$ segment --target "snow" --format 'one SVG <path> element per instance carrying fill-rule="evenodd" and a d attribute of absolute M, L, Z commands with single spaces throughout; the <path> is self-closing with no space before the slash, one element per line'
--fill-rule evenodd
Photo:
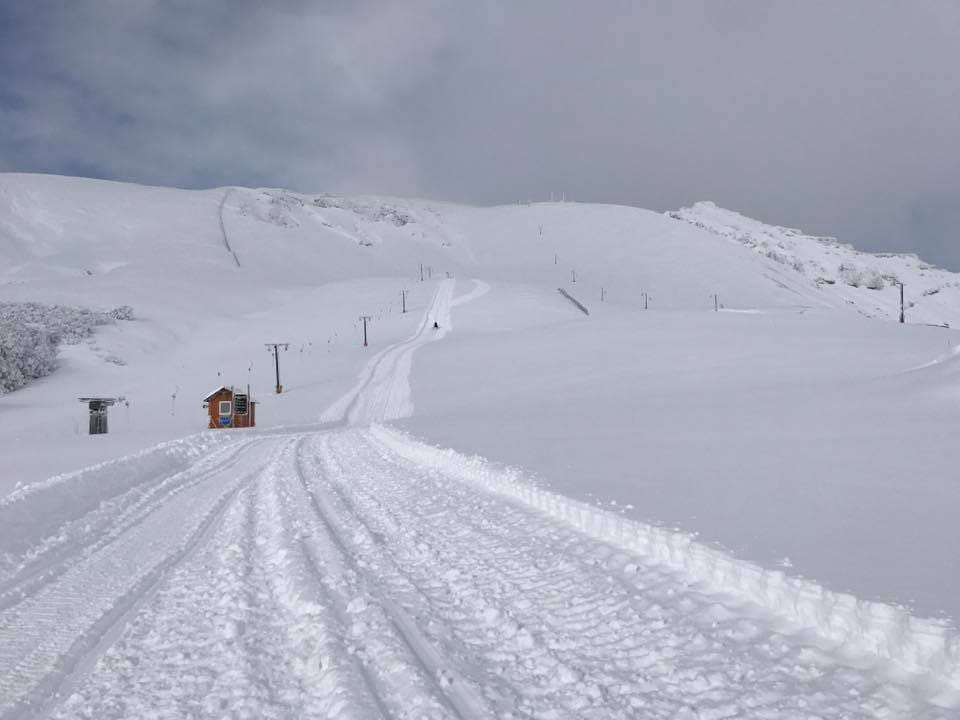
<path fill-rule="evenodd" d="M 690 207 L 671 212 L 670 216 L 734 241 L 784 266 L 783 272 L 797 282 L 812 284 L 868 317 L 898 318 L 900 307 L 900 283 L 905 287 L 906 314 L 913 322 L 956 326 L 960 321 L 957 308 L 960 297 L 960 284 L 955 273 L 933 267 L 912 254 L 874 254 L 861 252 L 833 238 L 810 236 L 797 229 L 769 225 L 719 207 L 710 202 L 699 202 Z"/>
<path fill-rule="evenodd" d="M 240 188 L 186 191 L 44 176 L 1 175 L 0 185 L 0 302 L 54 304 L 99 312 L 130 305 L 134 319 L 101 327 L 87 341 L 60 348 L 56 372 L 0 399 L 0 717 L 377 717 L 952 718 L 960 707 L 956 506 L 958 339 L 950 312 L 956 277 L 912 258 L 871 256 L 700 203 L 671 217 L 632 208 L 561 203 L 483 208 L 390 198 L 348 198 Z M 256 430 L 207 431 L 202 399 L 211 386 L 248 384 L 259 404 Z M 111 412 L 111 434 L 88 438 L 80 396 L 102 393 L 131 399 Z M 907 326 L 896 324 L 899 296 L 886 277 L 895 274 L 909 289 L 932 277 L 937 292 L 912 294 Z M 280 358 L 284 394 L 273 395 L 273 361 L 265 342 L 290 342 Z M 370 348 L 361 347 L 360 314 L 371 315 Z M 556 291 L 559 286 L 591 311 L 585 316 Z M 858 288 L 842 283 L 852 264 L 861 277 Z"/>
<path fill-rule="evenodd" d="M 954 551 L 960 538 L 953 518 L 960 490 L 951 480 L 960 459 L 957 443 L 957 359 L 953 356 L 925 369 L 907 370 L 944 353 L 944 330 L 837 318 L 826 312 L 743 314 L 604 310 L 596 303 L 587 319 L 571 308 L 566 320 L 542 327 L 525 326 L 504 334 L 509 351 L 489 339 L 487 318 L 511 312 L 538 313 L 512 301 L 511 289 L 495 287 L 488 295 L 456 312 L 457 332 L 419 357 L 412 379 L 418 412 L 401 426 L 438 444 L 529 469 L 558 491 L 579 499 L 635 505 L 629 517 L 697 534 L 743 557 L 771 568 L 788 556 L 796 573 L 859 597 L 910 607 L 922 615 L 960 617 L 960 576 Z M 562 299 L 544 289 L 539 302 L 551 311 Z"/>

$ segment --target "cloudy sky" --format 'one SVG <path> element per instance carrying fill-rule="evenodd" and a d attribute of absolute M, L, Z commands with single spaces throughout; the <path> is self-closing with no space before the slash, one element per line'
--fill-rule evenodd
<path fill-rule="evenodd" d="M 73 0 L 0 0 L 0 171 L 54 172 L 187 187 L 226 185 L 282 186 L 307 191 L 384 193 L 486 203 L 547 199 L 551 192 L 581 201 L 617 202 L 664 210 L 705 198 L 774 223 L 837 236 L 867 250 L 914 250 L 935 262 L 960 270 L 960 0 L 523 0 Z"/>

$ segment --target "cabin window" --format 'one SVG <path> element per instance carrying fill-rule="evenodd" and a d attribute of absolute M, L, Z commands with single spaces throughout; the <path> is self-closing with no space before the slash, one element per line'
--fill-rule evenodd
<path fill-rule="evenodd" d="M 231 401 L 219 401 L 219 415 L 223 416 L 232 415 L 232 405 Z"/>

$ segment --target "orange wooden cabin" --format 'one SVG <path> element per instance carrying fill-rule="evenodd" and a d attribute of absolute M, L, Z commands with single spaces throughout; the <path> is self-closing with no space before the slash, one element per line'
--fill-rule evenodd
<path fill-rule="evenodd" d="M 208 409 L 209 421 L 208 428 L 213 429 L 236 428 L 246 428 L 255 426 L 255 413 L 256 403 L 250 400 L 249 392 L 244 393 L 238 392 L 232 387 L 221 386 L 209 394 L 203 401 L 203 407 Z"/>

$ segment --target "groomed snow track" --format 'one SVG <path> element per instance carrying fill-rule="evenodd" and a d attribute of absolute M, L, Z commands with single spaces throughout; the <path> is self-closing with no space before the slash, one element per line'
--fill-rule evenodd
<path fill-rule="evenodd" d="M 662 545 L 623 541 L 634 528 L 603 529 L 599 512 L 538 490 L 512 471 L 427 446 L 390 429 L 361 422 L 409 410 L 409 363 L 415 349 L 434 338 L 432 317 L 449 319 L 454 285 L 444 283 L 415 336 L 375 357 L 360 383 L 330 413 L 353 424 L 312 430 L 236 433 L 233 440 L 175 454 L 182 461 L 165 474 L 141 456 L 106 467 L 113 479 L 130 470 L 127 486 L 116 479 L 98 504 L 75 502 L 96 486 L 80 474 L 50 481 L 0 504 L 8 519 L 44 508 L 28 543 L 0 532 L 0 718 L 221 718 L 669 718 L 674 719 L 957 718 L 957 697 L 945 675 L 910 673 L 896 660 L 785 622 L 783 615 L 701 578 L 694 568 L 661 553 Z"/>

